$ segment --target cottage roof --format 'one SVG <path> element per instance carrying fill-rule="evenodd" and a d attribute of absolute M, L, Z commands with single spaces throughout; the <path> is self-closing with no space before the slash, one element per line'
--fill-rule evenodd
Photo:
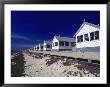
<path fill-rule="evenodd" d="M 51 41 L 44 41 L 45 43 L 50 44 L 53 42 Z"/>
<path fill-rule="evenodd" d="M 39 44 L 39 46 L 43 46 L 43 44 Z"/>
<path fill-rule="evenodd" d="M 39 45 L 36 45 L 37 48 Z"/>
<path fill-rule="evenodd" d="M 87 25 L 98 28 L 99 29 L 101 28 L 99 27 L 101 26 L 90 23 L 84 21 L 80 27 L 74 35 L 73 37 L 75 37 L 77 35 L 84 25 Z"/>
<path fill-rule="evenodd" d="M 56 39 L 60 41 L 64 41 L 75 42 L 76 41 L 75 38 L 65 37 L 55 36 Z"/>

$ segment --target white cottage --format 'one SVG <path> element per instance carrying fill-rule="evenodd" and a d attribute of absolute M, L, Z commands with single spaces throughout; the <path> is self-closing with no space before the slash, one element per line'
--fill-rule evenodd
<path fill-rule="evenodd" d="M 36 45 L 35 47 L 35 51 L 38 51 L 39 49 L 39 45 Z"/>
<path fill-rule="evenodd" d="M 100 26 L 99 25 L 95 25 L 84 21 L 78 30 L 75 34 L 74 37 L 76 37 L 76 48 L 89 48 L 93 47 L 91 48 L 96 47 L 101 48 L 99 47 L 100 45 L 100 36 L 99 38 L 100 32 Z"/>
<path fill-rule="evenodd" d="M 36 46 L 34 46 L 33 50 L 36 51 Z"/>
<path fill-rule="evenodd" d="M 45 44 L 39 44 L 39 51 L 43 51 L 44 45 Z"/>
<path fill-rule="evenodd" d="M 39 50 L 39 45 L 36 45 L 37 51 Z"/>
<path fill-rule="evenodd" d="M 56 51 L 63 50 L 72 50 L 72 47 L 75 47 L 75 40 L 76 42 L 75 38 L 63 37 L 58 36 L 54 36 L 52 43 L 52 50 L 58 50 Z"/>
<path fill-rule="evenodd" d="M 43 50 L 46 51 L 50 51 L 52 48 L 52 41 L 44 41 L 44 46 Z"/>

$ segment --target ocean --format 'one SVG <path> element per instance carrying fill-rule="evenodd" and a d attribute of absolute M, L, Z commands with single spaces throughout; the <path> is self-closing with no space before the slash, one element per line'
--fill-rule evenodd
<path fill-rule="evenodd" d="M 23 52 L 19 50 L 11 50 L 11 55 L 14 55 L 12 54 L 19 52 Z"/>

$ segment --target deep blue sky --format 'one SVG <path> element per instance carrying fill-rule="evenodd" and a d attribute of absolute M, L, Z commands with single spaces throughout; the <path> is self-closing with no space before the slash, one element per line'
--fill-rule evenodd
<path fill-rule="evenodd" d="M 86 22 L 92 23 L 97 25 L 100 24 L 100 12 L 98 11 L 12 11 L 11 14 L 11 36 L 12 50 L 21 50 L 19 49 L 29 48 L 35 45 L 36 44 L 41 43 L 45 40 L 49 40 L 53 38 L 54 35 L 58 35 L 63 36 L 72 37 L 74 34 L 76 32 L 83 22 L 84 18 Z"/>

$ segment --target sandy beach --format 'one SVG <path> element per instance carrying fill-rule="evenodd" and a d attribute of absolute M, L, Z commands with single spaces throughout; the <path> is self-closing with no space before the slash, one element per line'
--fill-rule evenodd
<path fill-rule="evenodd" d="M 31 52 L 22 52 L 24 53 L 20 53 L 16 55 L 12 56 L 11 73 L 12 75 L 10 76 L 15 77 L 99 77 L 100 75 L 100 64 L 97 64 L 89 63 L 85 61 L 81 61 L 70 58 L 68 58 L 64 57 L 64 58 L 53 56 L 45 55 L 41 53 Z"/>

